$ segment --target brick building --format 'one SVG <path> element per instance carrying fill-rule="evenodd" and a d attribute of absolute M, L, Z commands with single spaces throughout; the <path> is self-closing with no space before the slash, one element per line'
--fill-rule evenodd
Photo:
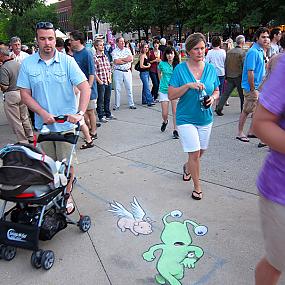
<path fill-rule="evenodd" d="M 66 32 L 71 32 L 73 29 L 70 19 L 70 18 L 72 14 L 72 4 L 73 0 L 58 0 L 57 5 L 57 10 L 59 22 L 60 27 Z"/>

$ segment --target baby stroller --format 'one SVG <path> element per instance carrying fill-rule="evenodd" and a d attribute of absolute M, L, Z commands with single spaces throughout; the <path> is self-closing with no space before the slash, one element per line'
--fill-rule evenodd
<path fill-rule="evenodd" d="M 38 138 L 38 143 L 45 141 L 63 141 L 72 144 L 72 150 L 68 162 L 65 160 L 56 162 L 37 148 L 29 145 L 21 144 L 13 144 L 7 145 L 0 149 L 0 154 L 3 164 L 0 168 L 0 199 L 4 201 L 0 211 L 0 258 L 9 261 L 15 257 L 17 247 L 32 250 L 31 261 L 32 266 L 38 269 L 42 267 L 43 269 L 48 270 L 53 266 L 55 259 L 53 251 L 39 249 L 39 240 L 51 240 L 55 234 L 67 227 L 68 224 L 72 224 L 77 225 L 82 232 L 87 232 L 91 225 L 91 220 L 89 216 L 80 215 L 79 220 L 75 221 L 70 218 L 66 215 L 66 206 L 69 195 L 66 190 L 66 186 L 70 178 L 70 170 L 72 155 L 79 137 L 80 125 L 78 122 L 75 132 L 63 135 L 55 134 L 49 134 L 48 128 L 44 126 Z M 55 117 L 57 123 L 66 121 L 66 116 Z M 12 207 L 6 211 L 8 202 L 13 202 Z"/>

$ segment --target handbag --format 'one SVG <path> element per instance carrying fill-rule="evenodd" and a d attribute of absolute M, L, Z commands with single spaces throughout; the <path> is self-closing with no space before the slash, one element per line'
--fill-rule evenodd
<path fill-rule="evenodd" d="M 135 65 L 134 69 L 137 71 L 141 71 L 140 65 L 140 61 L 138 61 Z"/>

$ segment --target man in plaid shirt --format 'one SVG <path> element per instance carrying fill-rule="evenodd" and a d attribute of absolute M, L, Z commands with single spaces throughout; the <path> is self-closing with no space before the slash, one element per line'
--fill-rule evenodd
<path fill-rule="evenodd" d="M 96 72 L 95 74 L 97 82 L 98 97 L 97 100 L 97 112 L 99 121 L 104 123 L 108 122 L 108 119 L 117 119 L 111 114 L 110 109 L 111 85 L 112 80 L 111 77 L 111 66 L 108 57 L 104 53 L 104 41 L 101 39 L 97 39 L 94 44 L 96 49 L 96 52 L 94 56 L 95 68 Z"/>

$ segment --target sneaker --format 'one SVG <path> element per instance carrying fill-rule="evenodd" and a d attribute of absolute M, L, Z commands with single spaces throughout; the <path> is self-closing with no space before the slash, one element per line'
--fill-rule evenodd
<path fill-rule="evenodd" d="M 179 139 L 179 135 L 177 130 L 174 130 L 173 133 L 173 139 Z"/>
<path fill-rule="evenodd" d="M 101 127 L 101 123 L 97 122 L 96 123 L 96 127 Z"/>
<path fill-rule="evenodd" d="M 113 115 L 112 114 L 108 117 L 105 117 L 109 120 L 117 120 L 117 118 Z"/>
<path fill-rule="evenodd" d="M 227 101 L 226 100 L 225 106 L 230 106 L 229 102 Z"/>
<path fill-rule="evenodd" d="M 168 119 L 167 121 L 162 123 L 161 128 L 161 132 L 164 132 L 166 129 L 168 123 Z"/>
<path fill-rule="evenodd" d="M 155 106 L 155 103 L 150 103 L 146 105 L 149 107 Z"/>
<path fill-rule="evenodd" d="M 138 108 L 134 105 L 130 106 L 129 105 L 129 109 L 136 109 Z"/>
<path fill-rule="evenodd" d="M 99 122 L 103 123 L 107 123 L 109 121 L 107 119 L 103 117 L 104 118 L 99 119 Z"/>
<path fill-rule="evenodd" d="M 119 110 L 119 107 L 115 106 L 113 106 L 113 109 L 114 111 Z"/>

